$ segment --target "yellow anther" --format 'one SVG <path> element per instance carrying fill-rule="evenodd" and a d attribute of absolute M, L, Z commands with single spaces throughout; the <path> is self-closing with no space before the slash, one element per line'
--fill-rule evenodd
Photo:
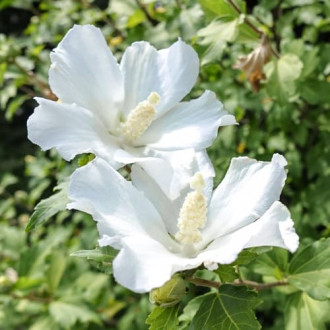
<path fill-rule="evenodd" d="M 179 230 L 175 237 L 178 241 L 185 245 L 193 244 L 199 242 L 202 238 L 199 229 L 204 227 L 207 219 L 207 204 L 206 199 L 202 192 L 205 185 L 203 178 L 201 173 L 197 173 L 192 180 L 190 185 L 195 191 L 189 193 L 186 197 L 180 211 L 178 222 L 178 228 Z"/>
<path fill-rule="evenodd" d="M 152 92 L 147 99 L 150 104 L 157 105 L 160 103 L 160 97 L 156 92 Z"/>
<path fill-rule="evenodd" d="M 140 102 L 129 114 L 126 122 L 122 124 L 122 133 L 128 141 L 133 142 L 137 140 L 147 129 L 151 123 L 154 119 L 156 114 L 155 106 L 160 103 L 160 97 L 157 93 L 153 92 L 149 95 L 146 101 Z"/>

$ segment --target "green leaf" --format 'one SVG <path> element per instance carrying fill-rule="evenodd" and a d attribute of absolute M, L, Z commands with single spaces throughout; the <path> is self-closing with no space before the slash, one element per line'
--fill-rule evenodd
<path fill-rule="evenodd" d="M 222 53 L 228 42 L 234 41 L 238 33 L 238 26 L 240 22 L 239 18 L 235 19 L 229 19 L 226 18 L 222 19 L 218 19 L 214 20 L 206 27 L 200 30 L 197 34 L 200 40 L 199 44 L 208 46 L 203 55 L 202 66 L 208 63 L 219 59 L 222 55 Z"/>
<path fill-rule="evenodd" d="M 255 260 L 252 265 L 252 269 L 257 273 L 265 276 L 269 276 L 274 277 L 277 279 L 282 279 L 287 270 L 288 266 L 288 253 L 285 249 L 277 248 L 273 248 L 272 250 L 259 256 Z"/>
<path fill-rule="evenodd" d="M 179 317 L 180 325 L 181 327 L 181 323 L 184 323 L 189 324 L 192 320 L 200 306 L 200 305 L 204 298 L 203 296 L 197 296 L 189 301 L 187 305 L 185 307 L 182 314 Z"/>
<path fill-rule="evenodd" d="M 289 266 L 289 275 L 288 279 L 290 284 L 303 291 L 305 291 L 314 299 L 322 300 L 330 298 L 330 239 L 322 240 L 313 243 L 302 250 L 295 254 Z"/>
<path fill-rule="evenodd" d="M 260 329 L 261 327 L 255 316 L 253 309 L 254 308 L 261 303 L 255 292 L 249 291 L 244 287 L 237 287 L 229 285 L 224 285 L 220 287 L 219 292 L 212 292 L 203 296 L 204 298 L 195 316 L 192 321 L 191 328 L 201 330 L 215 329 L 219 330 L 238 329 L 242 330 L 247 329 Z"/>
<path fill-rule="evenodd" d="M 95 265 L 100 271 L 109 275 L 112 274 L 112 262 L 118 253 L 119 252 L 111 247 L 107 246 L 105 247 L 99 247 L 93 250 L 82 250 L 71 253 L 70 256 L 85 258 Z"/>
<path fill-rule="evenodd" d="M 70 256 L 85 258 L 89 260 L 93 260 L 99 262 L 108 262 L 108 263 L 112 262 L 116 255 L 117 255 L 118 251 L 108 246 L 104 247 L 98 247 L 92 250 L 81 250 L 71 253 Z"/>
<path fill-rule="evenodd" d="M 235 10 L 229 3 L 224 0 L 199 0 L 199 2 L 204 12 L 208 15 L 214 18 L 214 17 L 218 17 L 229 16 L 236 17 L 239 15 L 238 14 Z"/>
<path fill-rule="evenodd" d="M 47 317 L 43 317 L 38 319 L 37 320 L 29 329 L 30 330 L 46 330 L 44 329 L 51 330 L 59 330 L 61 329 L 60 326 L 55 323 L 52 317 L 48 316 Z"/>
<path fill-rule="evenodd" d="M 298 89 L 299 94 L 309 103 L 313 105 L 315 105 L 319 103 L 330 103 L 330 93 L 328 92 L 330 88 L 330 82 L 326 81 L 320 81 L 316 79 L 307 79 L 309 80 L 303 82 L 299 84 Z"/>
<path fill-rule="evenodd" d="M 219 266 L 214 272 L 219 275 L 220 280 L 222 283 L 231 282 L 235 280 L 238 276 L 236 272 L 234 267 L 230 265 L 219 265 Z"/>
<path fill-rule="evenodd" d="M 87 306 L 81 305 L 72 304 L 67 302 L 61 301 L 55 301 L 49 304 L 49 310 L 50 314 L 57 323 L 66 329 L 71 329 L 73 325 L 74 325 L 79 321 L 82 323 L 93 322 L 99 324 L 101 323 L 98 315 L 94 312 L 87 308 Z"/>
<path fill-rule="evenodd" d="M 66 261 L 65 257 L 63 253 L 59 251 L 54 251 L 51 256 L 51 260 L 49 268 L 46 274 L 46 278 L 47 282 L 50 292 L 55 292 L 60 282 L 64 272 L 66 265 Z"/>
<path fill-rule="evenodd" d="M 238 256 L 238 257 L 233 263 L 233 265 L 244 265 L 248 264 L 252 261 L 257 258 L 258 254 L 258 253 L 255 252 L 250 250 L 243 250 Z"/>
<path fill-rule="evenodd" d="M 67 189 L 68 185 L 67 182 L 63 182 L 55 189 L 60 191 L 56 193 L 50 197 L 41 201 L 35 208 L 35 210 L 30 218 L 25 230 L 27 232 L 31 231 L 45 222 L 51 217 L 63 210 L 65 210 L 67 205 L 69 201 L 67 194 Z"/>
<path fill-rule="evenodd" d="M 14 97 L 13 97 L 11 101 L 7 104 L 6 114 L 5 116 L 8 121 L 13 120 L 12 119 L 16 112 L 23 103 L 28 99 L 30 99 L 30 96 L 28 95 L 19 95 Z"/>
<path fill-rule="evenodd" d="M 267 78 L 266 86 L 268 93 L 282 105 L 289 101 L 289 97 L 295 93 L 296 87 L 295 81 L 298 79 L 302 71 L 303 65 L 299 58 L 293 54 L 284 54 L 279 60 L 275 60 L 269 63 L 264 67 Z"/>
<path fill-rule="evenodd" d="M 129 28 L 135 27 L 137 25 L 145 21 L 146 19 L 146 17 L 143 11 L 139 9 L 140 10 L 135 11 L 134 14 L 129 17 L 126 24 L 126 27 Z"/>
<path fill-rule="evenodd" d="M 146 324 L 150 325 L 149 330 L 171 330 L 175 329 L 178 324 L 178 305 L 170 307 L 165 308 L 163 307 L 155 307 L 151 313 L 148 317 L 146 321 Z"/>
<path fill-rule="evenodd" d="M 285 314 L 284 314 L 286 329 L 295 330 L 301 330 L 299 329 L 308 330 L 324 330 L 328 329 L 325 324 L 325 323 L 330 321 L 330 301 L 321 301 L 315 300 L 310 297 L 304 292 L 300 292 L 290 296 L 287 301 L 285 308 Z"/>

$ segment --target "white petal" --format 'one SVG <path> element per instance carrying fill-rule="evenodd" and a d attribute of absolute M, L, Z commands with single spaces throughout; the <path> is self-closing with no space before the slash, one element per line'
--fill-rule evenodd
<path fill-rule="evenodd" d="M 137 163 L 152 177 L 168 197 L 173 200 L 179 197 L 181 192 L 186 186 L 190 184 L 190 181 L 193 175 L 193 170 L 195 153 L 193 149 L 188 149 L 184 150 L 171 152 L 152 152 L 149 159 Z"/>
<path fill-rule="evenodd" d="M 154 288 L 162 286 L 165 282 L 169 280 L 174 273 L 183 270 L 192 269 L 198 267 L 201 263 L 198 258 L 190 259 L 181 257 L 169 251 L 166 247 L 151 239 L 143 236 L 134 236 L 123 239 L 123 247 L 113 262 L 114 275 L 117 282 L 133 291 L 140 293 L 147 292 Z"/>
<path fill-rule="evenodd" d="M 170 152 L 160 152 L 146 148 L 141 148 L 133 150 L 126 148 L 128 151 L 118 150 L 114 157 L 116 161 L 126 163 L 137 163 L 154 179 L 165 194 L 171 199 L 176 199 L 180 195 L 180 191 L 186 186 L 188 185 L 193 174 L 193 168 L 195 160 L 195 151 L 192 149 Z"/>
<path fill-rule="evenodd" d="M 27 124 L 28 130 L 28 137 L 33 143 L 38 144 L 44 151 L 55 147 L 62 157 L 67 160 L 71 160 L 75 155 L 83 153 L 92 153 L 106 159 L 113 167 L 118 168 L 121 164 L 113 160 L 113 154 L 119 147 L 118 143 L 107 131 L 103 125 L 93 113 L 75 104 L 67 104 L 55 102 L 40 98 L 36 98 L 39 105 L 35 110 L 28 120 Z"/>
<path fill-rule="evenodd" d="M 270 162 L 261 162 L 245 157 L 241 157 L 233 159 L 225 177 L 213 194 L 209 210 L 208 222 L 203 232 L 203 238 L 210 240 L 235 230 L 252 222 L 261 217 L 276 200 L 278 200 L 286 178 L 286 173 L 284 167 L 287 163 L 282 155 L 275 154 Z"/>
<path fill-rule="evenodd" d="M 134 164 L 132 167 L 131 176 L 134 186 L 144 193 L 148 200 L 150 200 L 157 210 L 161 216 L 166 226 L 168 232 L 174 235 L 178 231 L 177 222 L 182 205 L 184 197 L 180 198 L 181 196 L 175 200 L 172 201 L 160 188 L 158 184 L 138 165 Z"/>
<path fill-rule="evenodd" d="M 270 246 L 275 246 L 287 249 L 292 253 L 297 250 L 299 243 L 299 238 L 294 229 L 294 224 L 291 218 L 290 212 L 288 210 L 281 202 L 275 202 L 271 207 L 260 219 L 248 226 L 250 231 L 252 234 L 249 241 L 245 247 Z"/>
<path fill-rule="evenodd" d="M 231 125 L 236 124 L 235 117 L 224 111 L 221 103 L 216 99 L 216 95 L 210 91 L 206 91 L 202 96 L 197 99 L 187 102 L 180 103 L 165 114 L 153 122 L 144 134 L 140 138 L 138 143 L 160 150 L 174 150 L 192 148 L 199 150 L 209 147 L 217 135 L 219 126 Z"/>
<path fill-rule="evenodd" d="M 124 90 L 123 79 L 116 60 L 112 54 L 99 28 L 89 25 L 79 26 L 75 25 L 66 35 L 51 55 L 52 64 L 49 73 L 49 80 L 51 88 L 56 95 L 65 103 L 75 103 L 92 111 L 105 123 L 109 130 L 116 128 L 119 122 L 119 117 L 118 108 L 124 98 Z"/>
<path fill-rule="evenodd" d="M 97 222 L 100 236 L 106 235 L 118 242 L 121 237 L 140 234 L 147 235 L 167 244 L 171 240 L 167 233 L 166 229 L 158 213 L 150 202 L 145 198 L 143 194 L 134 187 L 131 182 L 127 181 L 106 162 L 99 157 L 85 166 L 76 170 L 72 175 L 69 188 L 69 197 L 71 202 L 67 207 L 90 213 Z"/>
<path fill-rule="evenodd" d="M 293 222 L 290 217 L 290 213 L 284 205 L 279 202 L 275 202 L 265 213 L 261 218 L 256 221 L 233 232 L 218 238 L 208 246 L 206 250 L 200 254 L 200 258 L 206 259 L 209 262 L 224 264 L 232 263 L 237 257 L 239 253 L 245 248 L 263 246 L 275 246 L 287 249 L 291 252 L 294 252 L 297 248 L 299 243 L 299 239 L 293 227 Z"/>
<path fill-rule="evenodd" d="M 137 105 L 138 103 L 147 99 L 151 92 L 157 92 L 160 96 L 161 102 L 157 109 L 158 115 L 168 110 L 183 98 L 192 88 L 197 78 L 199 69 L 199 63 L 197 54 L 191 47 L 179 40 L 169 48 L 158 51 L 146 42 L 137 42 L 128 47 L 123 56 L 120 67 L 124 77 L 125 91 L 125 103 L 124 107 L 125 115 Z"/>
<path fill-rule="evenodd" d="M 186 185 L 182 188 L 180 194 L 175 200 L 171 200 L 169 196 L 163 191 L 154 179 L 137 164 L 133 165 L 131 175 L 133 183 L 152 203 L 156 208 L 160 214 L 164 222 L 169 233 L 174 235 L 178 232 L 177 222 L 179 217 L 179 213 L 187 193 L 191 191 L 189 183 L 195 173 L 200 172 L 202 173 L 205 183 L 205 187 L 203 193 L 209 202 L 212 192 L 214 170 L 205 151 L 201 152 L 195 153 L 195 156 L 190 177 L 187 181 Z"/>

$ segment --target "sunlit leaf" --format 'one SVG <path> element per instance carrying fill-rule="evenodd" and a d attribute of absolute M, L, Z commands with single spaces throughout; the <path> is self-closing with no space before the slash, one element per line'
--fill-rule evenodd
<path fill-rule="evenodd" d="M 178 311 L 178 305 L 170 307 L 155 307 L 151 314 L 147 317 L 146 324 L 150 325 L 149 330 L 171 330 L 175 329 L 178 323 L 178 319 L 177 315 Z"/>
<path fill-rule="evenodd" d="M 258 298 L 255 292 L 249 291 L 244 287 L 237 287 L 229 285 L 224 285 L 220 287 L 219 292 L 212 292 L 203 296 L 204 298 L 197 312 L 192 321 L 192 329 L 204 330 L 208 329 L 227 330 L 232 328 L 235 329 L 245 330 L 260 329 L 261 327 L 254 314 L 253 309 L 262 302 Z"/>
<path fill-rule="evenodd" d="M 58 186 L 57 190 L 60 190 L 50 197 L 41 201 L 36 207 L 34 212 L 31 217 L 26 227 L 26 233 L 46 222 L 50 218 L 59 212 L 66 209 L 66 205 L 68 204 L 69 200 L 67 194 L 67 183 L 63 183 Z"/>
<path fill-rule="evenodd" d="M 285 313 L 285 321 L 286 329 L 323 330 L 329 329 L 327 328 L 325 323 L 330 322 L 330 300 L 322 301 L 315 300 L 303 292 L 292 294 L 288 299 L 286 305 L 284 309 Z"/>
<path fill-rule="evenodd" d="M 293 54 L 285 54 L 279 59 L 271 62 L 265 66 L 265 73 L 267 78 L 266 87 L 269 94 L 276 100 L 281 104 L 283 104 L 289 101 L 289 97 L 293 95 L 296 90 L 296 86 L 295 82 L 299 77 L 303 68 L 303 64 L 297 56 Z"/>
<path fill-rule="evenodd" d="M 330 239 L 316 241 L 294 255 L 289 267 L 289 283 L 303 291 L 305 291 L 314 299 L 322 300 L 330 298 Z"/>

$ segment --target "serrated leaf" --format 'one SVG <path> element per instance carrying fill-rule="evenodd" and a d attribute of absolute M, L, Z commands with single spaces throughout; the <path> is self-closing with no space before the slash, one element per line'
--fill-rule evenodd
<path fill-rule="evenodd" d="M 148 317 L 146 321 L 146 324 L 150 325 L 149 330 L 171 330 L 175 329 L 178 324 L 178 305 L 170 307 L 165 308 L 163 307 L 155 307 L 151 313 Z"/>
<path fill-rule="evenodd" d="M 284 273 L 286 273 L 288 266 L 288 251 L 284 249 L 278 248 L 272 248 L 274 249 L 259 256 L 255 260 L 252 265 L 252 269 L 257 273 L 265 276 L 269 276 L 274 277 L 278 279 L 282 279 Z"/>
<path fill-rule="evenodd" d="M 314 299 L 322 300 L 330 298 L 330 239 L 322 240 L 313 243 L 302 250 L 295 254 L 289 266 L 289 274 L 288 279 L 290 284 L 303 291 L 305 291 Z"/>
<path fill-rule="evenodd" d="M 216 60 L 220 58 L 225 47 L 227 43 L 234 41 L 237 35 L 238 31 L 238 26 L 240 22 L 239 18 L 235 19 L 229 19 L 225 18 L 223 19 L 216 19 L 211 22 L 208 26 L 200 30 L 197 34 L 200 40 L 200 45 L 207 45 L 208 47 L 203 55 L 202 64 L 203 65 Z"/>
<path fill-rule="evenodd" d="M 287 303 L 284 310 L 285 312 L 284 316 L 285 320 L 286 329 L 294 330 L 298 330 L 302 329 L 307 330 L 324 330 L 328 329 L 325 324 L 330 321 L 330 316 L 329 312 L 330 308 L 330 300 L 322 301 L 314 300 L 305 293 L 304 292 L 300 292 L 290 296 L 287 301 Z"/>
<path fill-rule="evenodd" d="M 293 54 L 285 54 L 279 59 L 269 63 L 265 67 L 265 73 L 267 77 L 267 81 L 266 86 L 268 93 L 281 104 L 284 104 L 289 101 L 289 97 L 295 93 L 296 87 L 295 81 L 298 79 L 302 71 L 303 64 L 297 56 Z"/>
<path fill-rule="evenodd" d="M 230 265 L 219 265 L 219 267 L 214 271 L 219 277 L 221 282 L 224 283 L 229 282 L 233 282 L 238 276 L 236 272 L 234 267 Z"/>
<path fill-rule="evenodd" d="M 214 292 L 204 295 L 204 298 L 192 322 L 190 329 L 202 330 L 215 329 L 219 330 L 238 329 L 242 330 L 247 329 L 260 329 L 261 327 L 255 316 L 253 310 L 261 301 L 255 292 L 249 291 L 244 287 L 237 287 L 229 285 L 222 285 L 218 292 Z"/>
<path fill-rule="evenodd" d="M 258 253 L 257 253 L 253 251 L 247 250 L 243 250 L 238 256 L 238 257 L 233 263 L 233 265 L 244 265 L 248 264 L 258 257 Z"/>
<path fill-rule="evenodd" d="M 35 208 L 35 210 L 30 218 L 25 230 L 27 232 L 31 231 L 45 222 L 50 218 L 59 212 L 66 209 L 66 207 L 69 201 L 67 194 L 67 189 L 68 185 L 67 182 L 62 182 L 57 188 L 59 191 L 50 197 L 41 201 Z"/>

